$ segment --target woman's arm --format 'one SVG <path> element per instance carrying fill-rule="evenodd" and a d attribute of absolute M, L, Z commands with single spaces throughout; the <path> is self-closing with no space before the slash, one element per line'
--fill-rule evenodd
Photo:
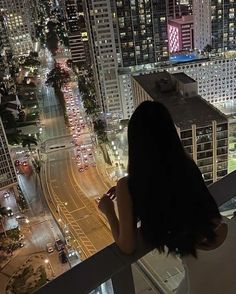
<path fill-rule="evenodd" d="M 119 220 L 117 217 L 115 212 L 114 205 L 113 201 L 107 195 L 103 196 L 99 204 L 99 207 L 106 216 L 110 225 L 114 240 L 117 244 L 123 253 L 130 254 L 135 250 L 136 244 L 136 227 L 134 226 L 133 213 L 132 200 L 128 188 L 127 178 L 123 178 L 118 181 L 116 189 L 116 195 L 118 211 L 119 215 Z"/>

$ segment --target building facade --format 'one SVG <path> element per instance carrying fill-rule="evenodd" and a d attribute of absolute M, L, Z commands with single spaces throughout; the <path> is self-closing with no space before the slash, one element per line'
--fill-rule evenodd
<path fill-rule="evenodd" d="M 119 78 L 120 84 L 120 89 L 122 89 L 123 96 L 122 97 L 124 101 L 123 105 L 129 107 L 123 110 L 128 119 L 132 114 L 134 108 L 133 101 L 132 91 L 130 91 L 131 87 L 131 77 L 156 72 L 161 72 L 165 70 L 172 74 L 174 73 L 183 72 L 198 82 L 198 92 L 201 97 L 212 104 L 222 103 L 236 100 L 236 57 L 235 53 L 227 53 L 223 56 L 215 57 L 211 59 L 201 59 L 190 62 L 187 62 L 175 64 L 160 64 L 147 67 L 131 69 L 129 72 L 120 72 Z"/>
<path fill-rule="evenodd" d="M 194 29 L 195 35 L 195 48 L 203 50 L 206 45 L 211 45 L 213 49 L 217 52 L 222 52 L 236 48 L 235 38 L 236 34 L 236 2 L 233 0 L 203 0 L 193 0 Z"/>
<path fill-rule="evenodd" d="M 17 178 L 16 173 L 13 162 L 11 158 L 9 150 L 6 136 L 3 125 L 1 119 L 0 120 L 0 142 L 1 140 L 0 149 L 0 189 L 3 189 L 9 187 L 18 185 L 17 184 Z"/>
<path fill-rule="evenodd" d="M 13 54 L 18 55 L 26 54 L 33 49 L 33 43 L 32 39 L 35 33 L 34 30 L 34 26 L 32 23 L 32 12 L 31 8 L 32 8 L 31 4 L 29 0 L 15 0 L 11 1 L 5 0 L 0 0 L 0 8 L 2 11 L 6 28 L 7 35 L 11 49 L 12 49 Z"/>
<path fill-rule="evenodd" d="M 135 109 L 142 101 L 149 100 L 158 101 L 164 104 L 168 109 L 172 116 L 184 147 L 196 163 L 201 171 L 204 179 L 207 185 L 211 184 L 227 174 L 228 160 L 228 124 L 227 117 L 208 103 L 197 94 L 197 82 L 183 73 L 178 73 L 172 75 L 164 71 L 164 72 L 132 77 L 132 87 Z"/>
<path fill-rule="evenodd" d="M 125 99 L 121 94 L 118 71 L 122 70 L 131 66 L 153 63 L 160 60 L 164 60 L 168 59 L 167 13 L 167 4 L 166 0 L 115 0 L 111 1 L 107 0 L 86 0 L 86 21 L 89 33 L 90 45 L 92 59 L 95 75 L 96 86 L 101 105 L 105 113 L 111 113 L 116 115 L 120 118 L 124 117 L 124 105 Z"/>
<path fill-rule="evenodd" d="M 207 44 L 211 45 L 212 41 L 211 40 L 211 34 L 212 30 L 211 21 L 211 0 L 199 1 L 201 0 L 193 0 L 193 7 L 194 27 L 194 46 L 195 48 L 203 50 Z"/>
<path fill-rule="evenodd" d="M 68 34 L 69 42 L 69 46 L 73 62 L 79 66 L 79 67 L 85 64 L 89 64 L 90 62 L 88 47 L 88 38 L 86 29 L 85 25 L 84 14 L 83 10 L 82 1 L 78 0 L 64 0 L 65 11 L 65 15 Z"/>
<path fill-rule="evenodd" d="M 182 16 L 181 18 L 168 20 L 168 27 L 169 53 L 178 52 L 180 51 L 194 49 L 194 41 L 193 22 L 193 18 L 192 14 L 187 16 Z"/>
<path fill-rule="evenodd" d="M 107 0 L 86 0 L 86 20 L 89 36 L 91 58 L 95 81 L 96 90 L 99 104 L 104 112 L 108 114 L 111 113 L 117 115 L 118 117 L 122 117 L 122 110 L 118 76 L 118 67 L 119 55 L 117 55 L 116 44 L 117 35 L 115 35 L 113 22 L 115 21 L 116 13 L 115 15 L 112 9 L 112 2 Z"/>
<path fill-rule="evenodd" d="M 236 55 L 231 55 L 229 54 L 225 56 L 220 56 L 216 58 L 209 60 L 200 60 L 195 62 L 185 63 L 180 64 L 172 66 L 167 69 L 169 73 L 181 72 L 185 73 L 198 82 L 198 91 L 199 95 L 203 97 L 207 101 L 213 104 L 221 102 L 225 102 L 236 99 Z"/>

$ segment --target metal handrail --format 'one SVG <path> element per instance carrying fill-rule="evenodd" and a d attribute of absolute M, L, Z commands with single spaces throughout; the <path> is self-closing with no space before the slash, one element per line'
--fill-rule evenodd
<path fill-rule="evenodd" d="M 132 271 L 128 271 L 130 276 L 125 281 L 123 272 L 130 269 L 130 266 L 153 249 L 142 240 L 140 232 L 138 232 L 138 244 L 137 249 L 133 255 L 126 255 L 122 254 L 117 245 L 114 243 L 108 246 L 91 257 L 82 262 L 44 286 L 37 291 L 38 294 L 51 293 L 85 294 L 87 294 L 98 287 L 107 280 L 112 279 L 113 283 L 118 280 L 125 291 L 124 293 L 134 293 L 133 289 L 127 292 L 127 287 L 132 287 L 132 283 L 128 280 L 132 280 Z M 210 186 L 209 189 L 215 200 L 219 206 L 228 201 L 236 195 L 236 171 L 234 171 Z M 117 290 L 115 294 L 123 292 Z M 123 278 L 119 280 L 119 275 L 123 277 Z M 129 285 L 125 284 L 127 280 Z"/>

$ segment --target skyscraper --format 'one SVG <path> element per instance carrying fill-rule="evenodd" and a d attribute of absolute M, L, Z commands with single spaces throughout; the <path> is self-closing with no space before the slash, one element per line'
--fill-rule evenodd
<path fill-rule="evenodd" d="M 236 0 L 211 0 L 211 11 L 212 33 L 212 46 L 216 51 L 220 52 L 225 51 L 236 48 L 235 38 L 236 36 Z"/>
<path fill-rule="evenodd" d="M 86 0 L 86 18 L 90 36 L 90 41 L 92 56 L 92 60 L 94 68 L 98 94 L 103 110 L 110 113 L 116 114 L 120 117 L 124 117 L 124 111 L 127 102 L 121 94 L 118 72 L 132 66 L 136 66 L 148 64 L 168 59 L 167 15 L 166 0 L 119 0 L 113 1 L 105 0 Z"/>
<path fill-rule="evenodd" d="M 156 62 L 168 56 L 167 19 L 167 12 L 166 1 L 148 0 L 147 1 L 141 0 L 116 0 L 116 6 L 117 20 L 116 24 L 117 30 L 117 43 L 121 58 L 119 64 L 120 67 L 125 67 Z"/>
<path fill-rule="evenodd" d="M 25 54 L 32 50 L 33 46 L 32 38 L 34 35 L 34 27 L 32 23 L 32 18 L 31 1 L 27 0 L 16 0 L 12 1 L 4 0 L 0 0 L 0 8 L 4 16 L 4 20 L 7 34 L 9 41 L 10 46 L 14 54 L 18 55 L 21 54 Z"/>
<path fill-rule="evenodd" d="M 193 6 L 195 41 L 195 48 L 200 49 L 204 49 L 205 46 L 209 44 L 217 52 L 221 52 L 229 50 L 236 48 L 235 40 L 236 32 L 236 2 L 233 0 L 203 0 L 193 0 Z"/>
<path fill-rule="evenodd" d="M 88 44 L 87 31 L 86 31 L 82 1 L 78 0 L 65 0 L 64 4 L 65 6 L 65 14 L 69 41 L 69 45 L 73 62 L 79 65 L 81 65 L 85 63 L 89 63 Z"/>
<path fill-rule="evenodd" d="M 193 18 L 192 14 L 187 16 L 182 16 L 181 18 L 168 20 L 168 29 L 169 51 L 170 53 L 185 50 L 189 50 L 194 48 L 194 41 L 193 22 Z"/>
<path fill-rule="evenodd" d="M 86 0 L 86 21 L 88 29 L 92 64 L 94 72 L 95 83 L 98 101 L 104 112 L 109 113 L 114 113 L 119 116 L 122 116 L 121 100 L 119 88 L 118 73 L 118 63 L 120 60 L 120 55 L 117 51 L 118 41 L 118 37 L 114 30 L 114 22 L 116 18 L 116 14 L 113 9 L 112 2 L 108 0 Z"/>

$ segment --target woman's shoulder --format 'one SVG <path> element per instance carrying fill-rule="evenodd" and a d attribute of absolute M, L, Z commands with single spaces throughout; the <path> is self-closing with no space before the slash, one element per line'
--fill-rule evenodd
<path fill-rule="evenodd" d="M 123 187 L 127 187 L 128 189 L 128 177 L 126 176 L 121 178 L 117 181 L 117 186 Z"/>

